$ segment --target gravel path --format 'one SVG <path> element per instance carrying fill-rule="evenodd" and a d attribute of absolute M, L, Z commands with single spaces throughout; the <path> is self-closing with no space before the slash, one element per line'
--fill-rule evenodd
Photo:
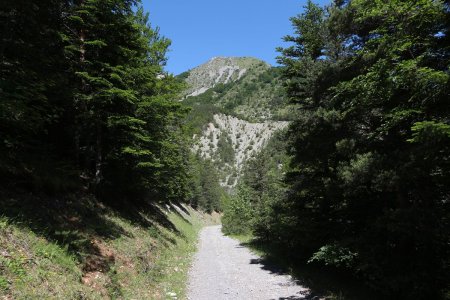
<path fill-rule="evenodd" d="M 225 236 L 221 233 L 221 226 L 210 226 L 205 228 L 201 231 L 198 249 L 194 261 L 189 273 L 188 299 L 192 300 L 257 299 L 288 299 L 292 300 L 297 299 L 307 299 L 304 295 L 308 294 L 308 290 L 294 282 L 289 275 L 280 275 L 264 269 L 264 265 L 259 263 L 260 258 L 252 253 L 246 248 L 240 245 L 238 241 Z"/>

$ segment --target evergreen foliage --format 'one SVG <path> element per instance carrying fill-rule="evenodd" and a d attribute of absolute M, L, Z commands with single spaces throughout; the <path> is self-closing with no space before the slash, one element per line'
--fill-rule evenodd
<path fill-rule="evenodd" d="M 174 77 L 164 72 L 165 56 L 170 41 L 159 34 L 158 29 L 152 28 L 138 1 L 126 0 L 79 0 L 75 1 L 9 1 L 1 7 L 2 28 L 1 61 L 1 104 L 0 128 L 2 137 L 1 148 L 1 173 L 10 177 L 10 183 L 16 185 L 23 182 L 35 185 L 36 177 L 45 182 L 39 186 L 52 185 L 61 177 L 65 182 L 70 176 L 73 188 L 84 186 L 104 199 L 112 200 L 122 198 L 157 201 L 182 201 L 188 194 L 188 145 L 181 131 L 181 121 L 187 112 L 175 99 L 182 86 Z M 54 192 L 63 192 L 62 188 L 54 187 Z"/>
<path fill-rule="evenodd" d="M 36 178 L 45 177 L 42 167 L 53 168 L 57 174 L 62 169 L 71 169 L 61 157 L 56 163 L 55 157 L 67 150 L 65 144 L 71 140 L 67 138 L 64 117 L 64 112 L 69 106 L 66 101 L 67 93 L 66 84 L 68 79 L 65 75 L 65 59 L 63 45 L 63 41 L 60 36 L 63 27 L 62 12 L 65 5 L 59 1 L 45 1 L 41 3 L 30 1 L 6 1 L 0 7 L 0 34 L 1 38 L 0 49 L 0 137 L 0 173 L 5 180 L 2 184 L 8 184 L 19 179 L 20 183 L 30 187 L 36 184 Z"/>
<path fill-rule="evenodd" d="M 222 211 L 222 204 L 223 200 L 226 196 L 222 188 L 219 183 L 219 179 L 216 168 L 210 160 L 200 158 L 191 156 L 190 165 L 190 192 L 191 190 L 189 201 L 190 205 L 209 213 L 215 211 L 219 212 Z"/>
<path fill-rule="evenodd" d="M 330 7 L 322 8 L 309 1 L 303 13 L 291 19 L 295 34 L 284 39 L 294 45 L 281 50 L 280 63 L 284 65 L 284 77 L 287 94 L 291 102 L 298 106 L 297 115 L 288 132 L 286 152 L 291 159 L 284 181 L 286 186 L 257 169 L 248 170 L 244 191 L 253 191 L 235 200 L 236 204 L 250 202 L 254 211 L 246 224 L 256 237 L 280 248 L 295 261 L 327 266 L 360 278 L 371 288 L 383 294 L 386 299 L 439 299 L 448 297 L 449 285 L 450 234 L 449 227 L 450 138 L 449 134 L 450 58 L 448 29 L 449 1 L 416 0 L 410 1 L 384 1 L 354 0 L 350 1 L 335 1 Z M 226 224 L 246 220 L 248 213 L 244 211 L 233 215 L 236 210 L 225 210 L 224 230 L 234 231 Z M 277 189 L 278 194 L 264 203 L 258 194 Z M 259 158 L 255 162 L 263 164 L 268 160 Z M 266 190 L 270 183 L 279 187 Z"/>
<path fill-rule="evenodd" d="M 224 206 L 224 215 L 222 219 L 223 227 L 223 231 L 228 234 L 247 234 L 252 233 L 265 242 L 269 242 L 269 235 L 273 233 L 275 223 L 279 221 L 277 214 L 278 212 L 278 206 L 282 201 L 285 191 L 285 187 L 282 181 L 283 176 L 288 166 L 288 157 L 285 151 L 285 143 L 284 145 L 285 132 L 280 131 L 273 136 L 265 148 L 252 159 L 248 163 L 243 172 L 243 176 L 240 181 L 235 192 Z"/>

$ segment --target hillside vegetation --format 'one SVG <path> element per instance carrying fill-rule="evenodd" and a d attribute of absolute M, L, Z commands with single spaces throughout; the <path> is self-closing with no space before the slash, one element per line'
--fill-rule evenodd
<path fill-rule="evenodd" d="M 183 298 L 191 256 L 196 249 L 197 233 L 202 226 L 217 223 L 218 219 L 184 206 L 173 206 L 169 208 L 151 207 L 133 207 L 119 210 L 106 206 L 90 196 L 72 195 L 57 199 L 51 198 L 42 199 L 26 194 L 7 194 L 3 193 L 1 197 L 8 198 L 3 203 L 0 221 L 0 295 L 7 299 L 170 299 L 176 296 Z M 40 203 L 39 214 L 35 213 L 35 201 Z"/>

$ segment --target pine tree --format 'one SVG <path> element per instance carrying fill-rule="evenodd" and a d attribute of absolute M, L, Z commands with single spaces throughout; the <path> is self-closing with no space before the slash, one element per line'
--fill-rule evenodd
<path fill-rule="evenodd" d="M 0 144 L 0 173 L 12 183 L 18 182 L 18 178 L 27 186 L 34 185 L 39 188 L 44 188 L 38 184 L 53 173 L 57 176 L 66 175 L 59 171 L 71 162 L 66 155 L 67 133 L 65 129 L 65 110 L 70 104 L 68 100 L 71 91 L 67 84 L 67 79 L 65 67 L 66 62 L 63 49 L 64 43 L 61 34 L 63 27 L 63 12 L 67 4 L 65 1 L 7 1 L 0 6 L 0 34 L 1 38 L 0 49 L 1 66 L 0 71 L 0 134 L 2 138 Z"/>
<path fill-rule="evenodd" d="M 299 106 L 299 116 L 290 129 L 291 172 L 287 176 L 290 192 L 281 212 L 289 220 L 279 234 L 302 258 L 350 269 L 391 297 L 424 299 L 436 297 L 445 284 L 448 241 L 449 190 L 446 184 L 450 178 L 449 157 L 449 88 L 447 30 L 445 19 L 448 7 L 439 1 L 362 1 L 340 1 L 326 10 L 321 9 L 309 2 L 303 14 L 292 19 L 296 35 L 286 39 L 295 45 L 282 51 L 281 61 L 286 67 L 285 74 L 288 97 Z"/>
<path fill-rule="evenodd" d="M 159 35 L 159 30 L 150 26 L 148 16 L 139 5 L 139 1 L 115 0 L 78 0 L 74 1 L 10 1 L 1 8 L 2 28 L 2 39 L 0 54 L 2 60 L 0 97 L 2 96 L 0 122 L 2 137 L 0 149 L 2 174 L 10 176 L 12 184 L 21 181 L 42 191 L 44 185 L 51 185 L 55 191 L 66 185 L 79 190 L 81 183 L 106 200 L 116 198 L 157 201 L 183 201 L 188 194 L 187 145 L 182 132 L 182 119 L 187 111 L 174 99 L 182 86 L 175 78 L 164 71 L 165 55 L 171 41 Z"/>
<path fill-rule="evenodd" d="M 161 37 L 157 29 L 152 29 L 148 23 L 148 17 L 141 8 L 134 12 L 137 1 L 116 1 L 91 0 L 78 2 L 72 9 L 71 21 L 76 30 L 70 34 L 71 44 L 67 49 L 72 53 L 73 68 L 78 80 L 78 86 L 74 101 L 77 119 L 75 142 L 81 167 L 94 190 L 101 193 L 134 197 L 146 195 L 163 199 L 180 188 L 169 184 L 183 176 L 183 145 L 173 133 L 181 126 L 177 120 L 181 118 L 182 108 L 172 99 L 179 89 L 179 85 L 172 76 L 164 73 L 165 54 L 170 43 L 168 39 Z"/>

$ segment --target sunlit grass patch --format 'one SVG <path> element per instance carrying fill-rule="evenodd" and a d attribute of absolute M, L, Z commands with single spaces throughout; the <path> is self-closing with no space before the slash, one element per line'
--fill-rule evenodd
<path fill-rule="evenodd" d="M 87 201 L 74 207 L 64 207 L 64 212 L 50 210 L 45 213 L 61 218 L 61 223 L 57 223 L 53 219 L 37 217 L 33 219 L 15 216 L 15 211 L 6 216 L 0 216 L 0 298 L 11 299 L 168 299 L 184 297 L 186 281 L 192 255 L 195 251 L 198 232 L 203 225 L 218 220 L 218 216 L 213 217 L 196 211 L 188 207 L 150 210 L 138 212 L 133 211 L 130 217 L 127 212 L 111 209 L 91 201 Z"/>
<path fill-rule="evenodd" d="M 55 298 L 76 299 L 91 294 L 90 289 L 82 284 L 80 280 L 82 273 L 78 266 L 75 258 L 63 247 L 47 240 L 43 237 L 38 236 L 30 230 L 16 226 L 12 223 L 9 223 L 6 217 L 0 217 L 0 294 L 3 296 L 8 296 L 14 299 L 46 299 Z"/>

